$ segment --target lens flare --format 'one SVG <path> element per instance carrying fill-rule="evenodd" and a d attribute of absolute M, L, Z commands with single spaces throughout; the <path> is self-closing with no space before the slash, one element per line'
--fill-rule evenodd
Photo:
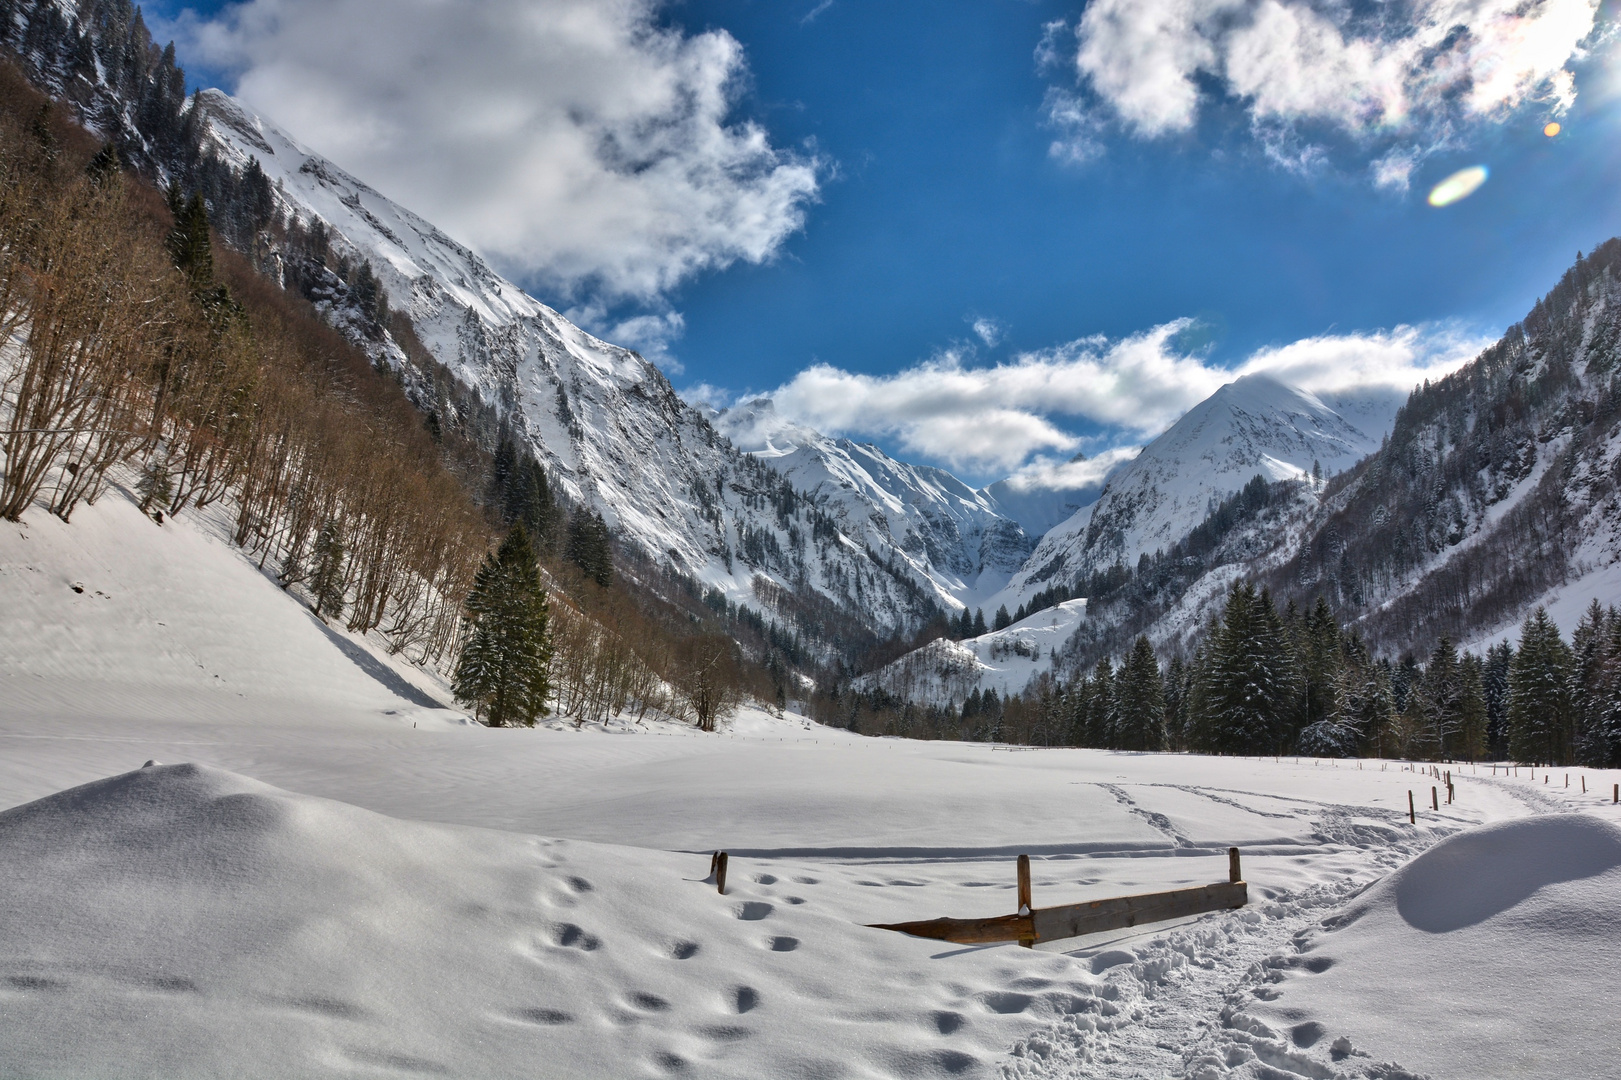
<path fill-rule="evenodd" d="M 1562 129 L 1558 122 L 1549 122 L 1543 129 L 1544 135 L 1550 138 L 1557 136 Z"/>
<path fill-rule="evenodd" d="M 1434 207 L 1443 207 L 1459 201 L 1474 193 L 1487 179 L 1489 170 L 1484 166 L 1474 166 L 1459 171 L 1446 178 L 1434 187 L 1428 197 L 1428 204 Z"/>

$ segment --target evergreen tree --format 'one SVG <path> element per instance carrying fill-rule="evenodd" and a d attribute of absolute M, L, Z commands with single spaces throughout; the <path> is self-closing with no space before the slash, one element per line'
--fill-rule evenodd
<path fill-rule="evenodd" d="M 1097 662 L 1091 680 L 1091 692 L 1087 713 L 1085 745 L 1097 748 L 1114 748 L 1115 714 L 1114 672 L 1110 658 L 1104 657 Z"/>
<path fill-rule="evenodd" d="M 1484 674 L 1484 686 L 1487 714 L 1486 753 L 1493 760 L 1502 760 L 1508 757 L 1508 695 L 1509 679 L 1514 653 L 1513 647 L 1506 640 L 1488 648 Z"/>
<path fill-rule="evenodd" d="M 1180 655 L 1175 655 L 1168 666 L 1164 681 L 1164 719 L 1167 747 L 1176 750 L 1186 749 L 1188 744 L 1186 725 L 1186 694 L 1187 666 Z"/>
<path fill-rule="evenodd" d="M 1605 693 L 1602 683 L 1610 635 L 1607 617 L 1601 604 L 1594 599 L 1574 630 L 1571 643 L 1574 663 L 1570 691 L 1573 726 L 1573 760 L 1585 764 L 1602 759 L 1607 755 L 1596 746 L 1598 732 L 1602 729 Z"/>
<path fill-rule="evenodd" d="M 344 588 L 344 565 L 346 550 L 340 527 L 334 520 L 328 520 L 320 529 L 312 549 L 312 565 L 309 585 L 311 593 L 316 602 L 315 612 L 322 619 L 341 616 L 345 601 Z"/>
<path fill-rule="evenodd" d="M 1205 749 L 1219 753 L 1241 754 L 1282 751 L 1289 732 L 1286 725 L 1293 701 L 1294 686 L 1283 624 L 1268 592 L 1257 593 L 1250 583 L 1236 583 L 1230 591 L 1219 628 L 1212 638 L 1205 680 L 1204 696 L 1208 713 Z"/>
<path fill-rule="evenodd" d="M 1006 628 L 1011 625 L 1013 621 L 1005 604 L 998 608 L 995 614 L 992 629 L 998 631 Z"/>
<path fill-rule="evenodd" d="M 1163 749 L 1165 744 L 1165 699 L 1162 678 L 1157 658 L 1146 635 L 1140 635 L 1119 673 L 1115 685 L 1117 746 L 1122 749 L 1139 751 Z"/>
<path fill-rule="evenodd" d="M 1451 756 L 1470 761 L 1478 761 L 1485 755 L 1487 714 L 1485 694 L 1485 663 L 1478 655 L 1465 654 L 1460 665 L 1461 690 L 1459 699 L 1456 735 L 1448 750 Z"/>
<path fill-rule="evenodd" d="M 1306 618 L 1302 635 L 1301 664 L 1304 687 L 1304 723 L 1307 727 L 1321 723 L 1338 723 L 1340 716 L 1341 671 L 1342 653 L 1339 626 L 1324 598 L 1318 595 L 1312 610 Z"/>
<path fill-rule="evenodd" d="M 206 209 L 201 194 L 194 193 L 189 199 L 184 201 L 178 188 L 173 186 L 170 190 L 170 208 L 174 216 L 174 226 L 167 239 L 167 246 L 176 266 L 184 273 L 194 293 L 200 294 L 212 286 L 214 278 L 210 233 Z"/>
<path fill-rule="evenodd" d="M 976 637 L 981 636 L 989 632 L 983 613 L 982 609 L 976 609 L 974 619 L 972 626 L 972 636 Z"/>
<path fill-rule="evenodd" d="M 522 523 L 529 534 L 535 547 L 539 549 L 552 547 L 556 539 L 556 510 L 544 470 L 531 457 L 524 455 L 518 461 L 507 484 L 503 507 L 503 515 L 509 523 Z M 611 549 L 608 563 L 611 570 Z"/>
<path fill-rule="evenodd" d="M 582 508 L 571 517 L 565 554 L 568 559 L 578 565 L 588 578 L 605 589 L 612 584 L 613 565 L 610 534 L 604 520 L 599 514 Z"/>
<path fill-rule="evenodd" d="M 1420 684 L 1420 710 L 1424 723 L 1419 733 L 1418 756 L 1433 758 L 1452 754 L 1461 724 L 1462 676 L 1458 653 L 1447 636 L 1443 635 L 1432 653 Z"/>
<path fill-rule="evenodd" d="M 1509 751 L 1515 760 L 1553 765 L 1569 762 L 1571 745 L 1570 702 L 1569 688 L 1574 665 L 1572 652 L 1541 605 L 1522 624 L 1520 645 L 1510 670 L 1508 715 Z"/>
<path fill-rule="evenodd" d="M 464 606 L 470 629 L 455 667 L 453 689 L 457 699 L 474 707 L 477 715 L 492 727 L 520 724 L 532 726 L 538 716 L 546 715 L 551 651 L 547 600 L 529 538 L 521 524 L 514 527 L 497 550 L 485 557 Z"/>

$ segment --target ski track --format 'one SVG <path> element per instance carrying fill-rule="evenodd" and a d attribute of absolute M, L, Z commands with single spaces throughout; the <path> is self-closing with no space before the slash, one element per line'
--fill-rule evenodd
<path fill-rule="evenodd" d="M 1423 1080 L 1395 1064 L 1356 1060 L 1337 1073 L 1291 1047 L 1289 1039 L 1244 1012 L 1249 1001 L 1267 998 L 1281 973 L 1301 964 L 1299 944 L 1328 917 L 1374 882 L 1457 829 L 1437 826 L 1415 835 L 1403 828 L 1405 815 L 1359 807 L 1324 805 L 1312 833 L 1327 849 L 1349 847 L 1366 853 L 1365 871 L 1270 898 L 1254 896 L 1244 910 L 1204 916 L 1127 948 L 1106 950 L 1091 956 L 1092 971 L 1103 976 L 1103 985 L 1043 1029 L 1015 1043 L 999 1071 L 1004 1080 L 1107 1077 L 1111 1080 L 1214 1080 L 1366 1077 L 1370 1080 Z M 1151 820 L 1162 816 L 1143 812 L 1114 786 L 1105 784 L 1127 807 Z"/>
<path fill-rule="evenodd" d="M 1177 848 L 1204 847 L 1182 833 L 1166 815 L 1144 809 L 1118 785 L 1107 783 L 1100 783 L 1096 785 L 1112 794 L 1128 812 L 1144 820 L 1152 827 L 1172 840 Z M 1162 785 L 1169 787 L 1175 785 Z"/>

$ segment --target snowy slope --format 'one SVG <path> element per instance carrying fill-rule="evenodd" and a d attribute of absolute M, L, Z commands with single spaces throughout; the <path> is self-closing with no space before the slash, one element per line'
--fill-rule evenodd
<path fill-rule="evenodd" d="M 1225 1045 L 1212 1055 L 1213 1076 L 1275 1076 L 1267 1064 L 1301 1075 L 1331 1075 L 1374 1048 L 1414 1070 L 1437 1076 L 1556 1078 L 1614 1076 L 1617 998 L 1613 972 L 1621 967 L 1621 941 L 1613 931 L 1621 917 L 1621 826 L 1583 814 L 1557 813 L 1481 828 L 1446 839 L 1379 883 L 1298 943 L 1299 954 L 1277 968 L 1252 997 L 1236 999 Z M 1386 1003 L 1379 1011 L 1365 1009 L 1373 986 Z"/>
<path fill-rule="evenodd" d="M 417 706 L 342 648 L 236 550 L 197 523 L 142 520 L 113 492 L 66 525 L 50 517 L 1 535 L 0 808 L 0 932 L 0 1075 L 275 1076 L 361 1073 L 612 1078 L 675 1071 L 704 1076 L 962 1077 L 1185 1076 L 1183 1047 L 1221 1052 L 1240 1039 L 1225 1010 L 1235 979 L 1284 969 L 1296 938 L 1367 884 L 1453 830 L 1525 815 L 1527 799 L 1615 819 L 1604 792 L 1621 774 L 1589 774 L 1588 793 L 1460 778 L 1458 804 L 1405 824 L 1406 790 L 1427 781 L 1393 768 L 1069 750 L 1005 753 L 984 745 L 869 739 L 751 710 L 717 735 L 659 725 L 501 731 L 454 723 L 450 712 Z M 1032 949 L 954 947 L 865 928 L 863 923 L 1011 911 L 1014 855 L 1032 853 L 1037 903 L 1065 903 L 1222 879 L 1229 843 L 1244 846 L 1250 908 Z M 1393 1077 L 1371 1066 L 1402 1057 L 1368 1027 L 1343 1075 Z M 1384 983 L 1336 1016 L 1337 1031 L 1361 1031 L 1390 1000 Z M 733 854 L 726 897 L 705 880 L 710 849 Z M 1610 994 L 1613 965 L 1582 986 Z M 1044 613 L 998 636 L 1036 635 Z M 131 771 L 147 759 L 196 765 Z"/>
<path fill-rule="evenodd" d="M 156 523 L 116 486 L 92 505 L 80 507 L 69 525 L 41 509 L 28 514 L 22 524 L 0 523 L 0 709 L 58 716 L 66 695 L 76 708 L 124 718 L 187 715 L 256 719 L 268 714 L 304 715 L 314 709 L 345 712 L 395 729 L 412 723 L 462 723 L 464 714 L 449 707 L 449 690 L 429 673 L 374 643 L 322 622 L 230 542 L 229 511 L 219 505 Z"/>
<path fill-rule="evenodd" d="M 598 340 L 495 273 L 482 259 L 430 224 L 320 157 L 218 90 L 205 90 L 197 96 L 212 144 L 223 158 L 241 168 L 255 158 L 275 186 L 282 211 L 328 224 L 336 249 L 371 262 L 395 309 L 407 312 L 420 339 L 438 361 L 508 420 L 569 497 L 599 509 L 618 535 L 656 560 L 721 590 L 738 602 L 759 605 L 752 580 L 760 574 L 789 589 L 807 588 L 835 600 L 860 622 L 883 631 L 907 625 L 923 613 L 913 584 L 935 593 L 927 574 L 917 573 L 901 584 L 888 569 L 892 550 L 880 549 L 876 560 L 861 547 L 864 536 L 811 546 L 803 539 L 808 528 L 778 514 L 770 503 L 769 483 L 747 472 L 743 458 L 700 413 L 678 398 L 665 376 L 636 353 Z M 398 347 L 383 346 L 383 359 L 396 366 L 406 362 Z M 423 375 L 407 371 L 408 385 Z"/>
<path fill-rule="evenodd" d="M 1018 523 L 999 513 L 993 500 L 942 469 L 898 462 L 873 445 L 829 438 L 778 415 L 769 399 L 756 399 L 713 414 L 713 423 L 734 445 L 768 463 L 836 519 L 842 532 L 878 550 L 902 551 L 943 594 L 970 605 L 976 597 L 996 591 L 1023 562 L 1033 545 Z"/>
<path fill-rule="evenodd" d="M 960 707 L 969 693 L 993 690 L 1001 697 L 1022 692 L 1039 674 L 1052 670 L 1054 660 L 1086 616 L 1086 599 L 1067 601 L 1031 615 L 999 631 L 957 641 L 942 637 L 896 660 L 862 681 L 906 700 L 922 704 Z"/>
<path fill-rule="evenodd" d="M 1217 503 L 1259 474 L 1271 481 L 1309 477 L 1316 464 L 1327 478 L 1378 449 L 1383 431 L 1367 432 L 1351 424 L 1313 395 L 1263 374 L 1251 374 L 1225 386 L 1190 411 L 1111 476 L 1097 501 L 1048 533 L 997 601 L 1014 607 L 1055 580 L 1068 581 L 1119 561 L 1133 567 L 1142 554 L 1168 549 L 1204 519 Z"/>

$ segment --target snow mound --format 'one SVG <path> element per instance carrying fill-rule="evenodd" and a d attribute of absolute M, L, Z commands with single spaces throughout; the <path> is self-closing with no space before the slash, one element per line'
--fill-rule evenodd
<path fill-rule="evenodd" d="M 812 879 L 789 884 L 738 865 L 724 897 L 705 878 L 708 856 L 647 851 L 392 819 L 347 804 L 289 793 L 227 771 L 184 763 L 145 768 L 64 791 L 0 815 L 0 1076 L 255 1077 L 410 1074 L 491 1077 L 756 1076 L 979 1076 L 1014 1038 L 1091 998 L 1090 978 L 1068 959 L 1007 948 L 941 958 L 939 944 L 864 928 L 818 908 Z M 1040 987 L 1011 1008 L 995 994 L 1021 977 Z"/>
<path fill-rule="evenodd" d="M 1445 839 L 1372 887 L 1337 915 L 1297 937 L 1297 952 L 1271 958 L 1229 1002 L 1224 1039 L 1188 1073 L 1198 1077 L 1366 1076 L 1568 1077 L 1614 1075 L 1614 1035 L 1621 994 L 1621 827 L 1597 817 L 1573 813 L 1538 816 L 1470 830 Z"/>

